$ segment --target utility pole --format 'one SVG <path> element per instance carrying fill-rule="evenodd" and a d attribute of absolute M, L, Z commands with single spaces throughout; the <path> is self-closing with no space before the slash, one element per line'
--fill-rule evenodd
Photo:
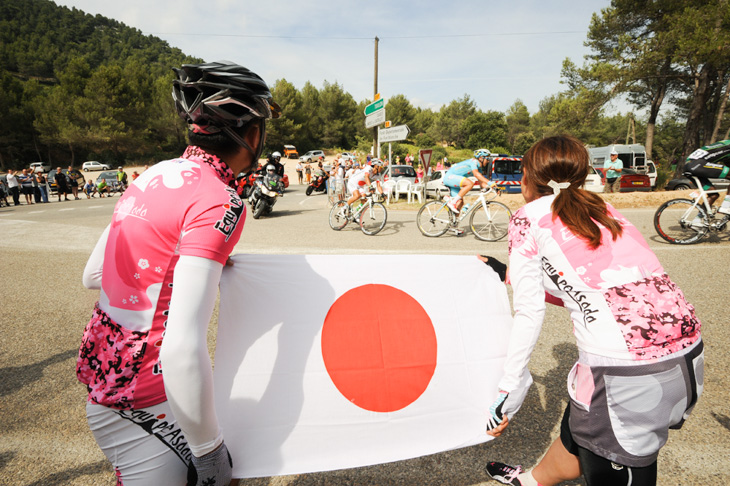
<path fill-rule="evenodd" d="M 374 50 L 374 99 L 378 92 L 378 47 L 379 39 L 376 35 L 375 39 Z M 373 128 L 373 157 L 380 157 L 378 141 L 378 128 L 377 126 Z"/>
<path fill-rule="evenodd" d="M 632 145 L 636 143 L 635 120 L 633 111 L 629 116 L 626 139 L 626 143 L 628 146 L 630 138 Z"/>

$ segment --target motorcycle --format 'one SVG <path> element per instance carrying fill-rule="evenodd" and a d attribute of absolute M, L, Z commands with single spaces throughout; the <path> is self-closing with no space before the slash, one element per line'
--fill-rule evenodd
<path fill-rule="evenodd" d="M 265 214 L 270 214 L 276 201 L 279 196 L 283 196 L 284 184 L 281 176 L 272 171 L 268 171 L 263 174 L 256 174 L 253 188 L 248 199 L 250 204 L 253 209 L 253 218 L 257 219 Z"/>
<path fill-rule="evenodd" d="M 322 175 L 316 175 L 312 180 L 306 190 L 306 195 L 309 196 L 314 192 L 325 192 L 327 188 L 326 185 L 326 178 Z"/>
<path fill-rule="evenodd" d="M 237 192 L 242 199 L 247 199 L 250 197 L 254 187 L 257 176 L 256 172 L 253 172 L 246 175 L 240 175 L 237 180 Z"/>

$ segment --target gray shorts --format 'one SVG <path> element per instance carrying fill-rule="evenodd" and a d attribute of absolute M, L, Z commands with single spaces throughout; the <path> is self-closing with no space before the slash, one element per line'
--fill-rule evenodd
<path fill-rule="evenodd" d="M 679 429 L 690 413 L 702 391 L 704 362 L 703 343 L 699 339 L 688 351 L 680 356 L 645 365 L 627 366 L 588 366 L 579 362 L 575 365 L 568 378 L 568 385 L 571 398 L 569 418 L 569 427 L 572 438 L 578 445 L 598 455 L 616 463 L 633 467 L 645 467 L 656 461 L 660 449 L 667 441 L 669 429 Z"/>

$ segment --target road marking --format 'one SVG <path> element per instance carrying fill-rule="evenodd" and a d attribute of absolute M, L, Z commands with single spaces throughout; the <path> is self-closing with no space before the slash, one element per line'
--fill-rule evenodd
<path fill-rule="evenodd" d="M 65 211 L 72 211 L 76 209 L 77 208 L 65 208 L 57 210 L 60 212 Z"/>
<path fill-rule="evenodd" d="M 28 213 L 30 214 L 38 214 L 46 212 L 46 210 L 36 210 L 38 211 L 32 211 Z"/>

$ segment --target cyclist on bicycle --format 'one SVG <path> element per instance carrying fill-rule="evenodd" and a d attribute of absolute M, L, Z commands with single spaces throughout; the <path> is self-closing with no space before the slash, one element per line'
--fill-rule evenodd
<path fill-rule="evenodd" d="M 347 206 L 345 206 L 345 210 L 349 212 L 352 204 L 354 202 L 366 193 L 374 180 L 373 178 L 378 174 L 382 166 L 382 162 L 374 158 L 361 169 L 353 173 L 348 180 L 347 187 L 351 194 L 351 196 L 347 201 Z"/>
<path fill-rule="evenodd" d="M 181 157 L 161 162 L 144 171 L 123 194 L 115 208 L 111 222 L 98 241 L 84 270 L 83 281 L 87 288 L 100 288 L 100 296 L 83 336 L 77 364 L 77 377 L 88 387 L 87 420 L 96 441 L 116 470 L 117 484 L 196 485 L 208 484 L 227 485 L 231 481 L 232 465 L 215 412 L 212 371 L 205 332 L 214 309 L 220 277 L 232 249 L 239 240 L 247 209 L 235 189 L 235 174 L 253 171 L 264 147 L 266 119 L 279 117 L 280 110 L 262 78 L 243 67 L 226 61 L 183 66 L 175 71 L 172 94 L 178 114 L 188 123 L 189 145 Z"/>
<path fill-rule="evenodd" d="M 447 205 L 451 211 L 458 215 L 463 205 L 463 197 L 474 187 L 474 182 L 468 177 L 472 175 L 478 180 L 482 188 L 496 185 L 483 175 L 479 169 L 484 167 L 489 160 L 491 153 L 485 149 L 478 149 L 474 154 L 473 158 L 458 163 L 452 166 L 445 174 L 443 180 L 443 184 L 449 188 L 451 197 L 447 201 Z"/>
<path fill-rule="evenodd" d="M 704 190 L 714 190 L 714 187 L 709 178 L 730 178 L 730 140 L 726 140 L 707 146 L 701 147 L 688 156 L 687 160 L 684 167 L 684 174 L 687 175 L 697 177 L 702 185 Z M 707 199 L 710 206 L 718 199 L 719 193 L 707 194 Z M 717 210 L 723 213 L 730 214 L 730 207 L 721 207 Z"/>

